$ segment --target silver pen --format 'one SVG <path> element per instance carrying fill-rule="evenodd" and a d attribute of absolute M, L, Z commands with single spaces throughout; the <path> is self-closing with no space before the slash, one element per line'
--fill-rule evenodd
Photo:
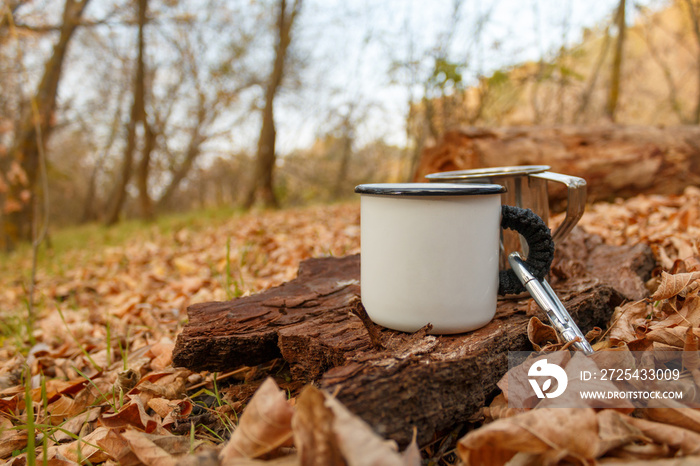
<path fill-rule="evenodd" d="M 565 342 L 570 342 L 574 341 L 573 346 L 587 355 L 593 354 L 593 350 L 590 344 L 585 337 L 557 296 L 551 287 L 545 279 L 539 280 L 530 273 L 518 252 L 514 252 L 509 255 L 508 259 L 512 269 L 520 281 L 523 285 L 546 314 L 552 325 L 559 333 Z M 578 342 L 574 340 L 578 337 Z"/>

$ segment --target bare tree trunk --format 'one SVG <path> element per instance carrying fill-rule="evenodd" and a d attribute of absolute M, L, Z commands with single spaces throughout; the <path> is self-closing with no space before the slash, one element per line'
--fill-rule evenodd
<path fill-rule="evenodd" d="M 59 38 L 55 45 L 50 59 L 46 62 L 41 80 L 30 104 L 26 105 L 19 124 L 15 140 L 8 154 L 0 159 L 0 174 L 4 174 L 7 192 L 0 208 L 3 219 L 0 232 L 0 248 L 12 250 L 19 241 L 31 239 L 34 210 L 40 153 L 50 135 L 52 127 L 52 119 L 56 106 L 56 96 L 64 62 L 70 40 L 89 1 L 66 0 L 64 8 Z"/>
<path fill-rule="evenodd" d="M 257 150 L 255 172 L 245 200 L 244 207 L 248 208 L 252 207 L 258 197 L 266 207 L 278 208 L 279 204 L 273 189 L 273 180 L 275 161 L 276 156 L 275 152 L 276 132 L 274 118 L 274 100 L 283 78 L 285 62 L 288 48 L 291 42 L 291 32 L 295 19 L 301 8 L 302 0 L 294 0 L 291 12 L 287 12 L 287 0 L 279 0 L 278 36 L 273 67 L 266 90 L 261 130 Z"/>
<path fill-rule="evenodd" d="M 658 50 L 653 42 L 653 28 L 661 26 L 653 22 L 645 32 L 645 40 L 651 56 L 654 61 L 661 69 L 668 88 L 668 101 L 671 108 L 674 113 L 678 118 L 680 123 L 688 123 L 687 119 L 683 114 L 681 102 L 678 97 L 678 93 L 672 70 L 668 63 L 664 60 L 662 52 Z M 698 72 L 698 78 L 700 78 L 700 69 Z"/>
<path fill-rule="evenodd" d="M 6 36 L 6 30 L 10 21 L 18 7 L 21 6 L 22 2 L 21 0 L 10 0 L 8 1 L 3 1 L 2 8 L 0 11 L 0 44 L 2 43 L 2 39 Z"/>
<path fill-rule="evenodd" d="M 590 103 L 591 97 L 599 76 L 603 64 L 609 48 L 610 41 L 609 24 L 605 30 L 603 43 L 597 60 L 586 88 L 580 99 L 578 110 L 574 116 L 574 123 L 580 122 L 582 118 L 585 120 L 585 113 Z"/>
<path fill-rule="evenodd" d="M 156 143 L 156 134 L 153 130 L 151 125 L 144 119 L 143 123 L 144 131 L 144 145 L 142 151 L 141 158 L 137 172 L 137 186 L 139 190 L 139 196 L 140 212 L 143 219 L 150 220 L 154 217 L 153 203 L 148 192 L 148 181 L 150 170 L 150 165 L 151 155 Z"/>
<path fill-rule="evenodd" d="M 127 126 L 127 143 L 125 149 L 120 178 L 110 198 L 110 204 L 105 222 L 108 226 L 117 223 L 126 198 L 126 189 L 132 176 L 133 168 L 134 153 L 136 146 L 136 128 L 138 124 L 145 122 L 145 76 L 144 53 L 145 46 L 144 39 L 144 32 L 148 0 L 138 0 L 138 55 L 133 87 L 133 101 L 131 111 L 130 120 Z"/>
<path fill-rule="evenodd" d="M 697 52 L 697 74 L 696 72 L 697 88 L 696 105 L 694 110 L 693 123 L 700 124 L 700 10 L 700 5 L 693 0 L 686 0 L 692 23 L 693 30 L 698 48 Z"/>
<path fill-rule="evenodd" d="M 156 209 L 161 210 L 165 208 L 174 194 L 178 189 L 181 182 L 189 173 L 193 165 L 195 160 L 199 155 L 201 151 L 201 145 L 205 139 L 202 134 L 202 126 L 204 126 L 207 115 L 207 110 L 205 107 L 205 100 L 203 96 L 200 96 L 200 102 L 197 114 L 197 123 L 192 129 L 184 160 L 174 173 L 172 178 L 168 186 L 161 197 L 157 201 Z"/>
<path fill-rule="evenodd" d="M 104 162 L 116 139 L 121 123 L 122 113 L 120 105 L 117 105 L 117 109 L 114 115 L 110 128 L 110 132 L 107 143 L 101 150 L 101 154 L 97 160 L 91 172 L 85 199 L 82 220 L 83 223 L 98 219 L 97 207 L 96 203 L 97 181 L 98 176 L 102 168 Z M 127 90 L 128 89 L 124 88 L 118 93 L 117 102 L 121 101 Z"/>
<path fill-rule="evenodd" d="M 343 129 L 342 148 L 340 166 L 337 175 L 333 193 L 333 198 L 340 198 L 345 191 L 344 187 L 348 172 L 350 161 L 352 155 L 353 133 L 352 122 L 350 121 L 351 113 L 350 111 L 343 123 Z"/>
<path fill-rule="evenodd" d="M 620 90 L 621 70 L 623 55 L 623 50 L 626 30 L 625 11 L 626 0 L 620 0 L 616 16 L 617 34 L 617 38 L 614 56 L 612 66 L 609 93 L 606 108 L 606 113 L 611 121 L 615 121 L 615 115 L 618 103 Z"/>
<path fill-rule="evenodd" d="M 545 64 L 543 59 L 541 58 L 538 64 L 538 69 L 533 81 L 530 97 L 530 102 L 533 113 L 533 124 L 537 125 L 541 123 L 543 110 L 540 104 L 539 95 L 540 84 L 544 75 Z"/>

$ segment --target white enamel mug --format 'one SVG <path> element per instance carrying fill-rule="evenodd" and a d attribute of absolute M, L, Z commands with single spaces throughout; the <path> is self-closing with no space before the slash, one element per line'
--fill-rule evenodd
<path fill-rule="evenodd" d="M 377 324 L 400 331 L 414 332 L 428 324 L 432 325 L 431 333 L 442 334 L 463 333 L 486 325 L 495 315 L 498 294 L 511 293 L 509 286 L 521 287 L 517 291 L 525 291 L 510 269 L 499 274 L 500 227 L 515 229 L 527 238 L 530 250 L 526 263 L 536 277 L 541 280 L 549 270 L 554 247 L 549 230 L 542 220 L 529 210 L 501 205 L 501 195 L 506 188 L 495 184 L 399 183 L 394 184 L 369 184 L 357 186 L 355 192 L 361 194 L 361 299 L 369 317 Z"/>

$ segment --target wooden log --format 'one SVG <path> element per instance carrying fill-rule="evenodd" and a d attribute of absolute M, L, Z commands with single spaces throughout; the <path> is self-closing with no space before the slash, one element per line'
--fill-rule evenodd
<path fill-rule="evenodd" d="M 404 445 L 410 443 L 413 427 L 417 427 L 418 443 L 424 446 L 434 435 L 476 415 L 497 390 L 496 384 L 508 370 L 508 351 L 532 351 L 526 335 L 528 322 L 533 314 L 545 319 L 528 300 L 500 302 L 496 318 L 486 326 L 466 336 L 425 336 L 395 343 L 395 347 L 371 356 L 364 354 L 357 355 L 344 365 L 330 370 L 322 377 L 321 386 L 334 393 L 343 404 L 370 424 L 380 434 Z M 566 289 L 556 289 L 565 305 L 584 332 L 605 325 L 613 309 L 624 300 L 611 286 L 584 280 L 573 280 Z"/>
<path fill-rule="evenodd" d="M 445 336 L 428 335 L 426 329 L 410 334 L 389 330 L 373 324 L 366 316 L 359 300 L 359 255 L 342 258 L 313 259 L 303 263 L 295 280 L 262 293 L 228 302 L 196 304 L 188 309 L 190 321 L 178 337 L 174 353 L 174 364 L 196 370 L 222 371 L 244 365 L 253 365 L 280 356 L 288 362 L 295 380 L 314 381 L 334 393 L 352 411 L 370 423 L 378 433 L 404 444 L 410 441 L 413 426 L 417 427 L 419 444 L 425 444 L 437 433 L 467 419 L 480 409 L 496 389 L 496 383 L 506 371 L 508 351 L 532 350 L 525 331 L 532 315 L 546 319 L 532 300 L 499 301 L 496 316 L 486 327 L 465 334 Z M 583 331 L 605 326 L 614 308 L 625 299 L 624 293 L 615 289 L 625 283 L 603 281 L 601 268 L 621 268 L 631 264 L 639 265 L 626 278 L 636 280 L 635 286 L 641 286 L 654 264 L 649 247 L 614 247 L 605 251 L 615 262 L 605 262 L 597 250 L 609 247 L 589 235 L 578 232 L 559 246 L 552 277 L 553 286 Z M 597 262 L 587 260 L 597 255 Z"/>
<path fill-rule="evenodd" d="M 344 313 L 350 301 L 359 294 L 359 256 L 350 256 L 343 259 L 312 259 L 302 263 L 296 279 L 262 293 L 226 302 L 202 303 L 188 307 L 189 322 L 178 336 L 173 356 L 174 364 L 194 370 L 220 371 L 246 365 L 256 365 L 281 356 L 277 335 L 281 329 L 308 319 L 319 319 L 324 320 L 337 313 Z"/>
<path fill-rule="evenodd" d="M 514 165 L 550 165 L 555 172 L 578 176 L 587 180 L 589 201 L 611 200 L 617 197 L 630 197 L 641 193 L 680 194 L 686 186 L 700 183 L 700 127 L 695 125 L 667 127 L 645 126 L 630 126 L 610 124 L 602 126 L 576 126 L 477 128 L 471 127 L 448 131 L 437 145 L 424 149 L 413 180 L 423 181 L 425 175 L 435 172 Z M 551 183 L 550 200 L 559 205 L 566 195 L 564 188 Z"/>

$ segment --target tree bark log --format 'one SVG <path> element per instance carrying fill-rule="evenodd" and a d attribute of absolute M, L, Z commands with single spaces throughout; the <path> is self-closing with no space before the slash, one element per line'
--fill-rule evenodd
<path fill-rule="evenodd" d="M 189 322 L 178 337 L 173 355 L 174 364 L 194 370 L 222 371 L 245 365 L 255 365 L 280 357 L 289 363 L 293 379 L 305 382 L 315 381 L 332 392 L 352 411 L 370 423 L 378 433 L 404 444 L 410 442 L 413 426 L 418 427 L 418 442 L 424 445 L 436 433 L 466 420 L 477 412 L 495 392 L 496 384 L 506 371 L 508 351 L 532 351 L 525 332 L 531 315 L 546 319 L 531 299 L 499 301 L 496 317 L 485 327 L 465 334 L 435 336 L 426 334 L 425 330 L 409 334 L 379 327 L 369 320 L 359 300 L 359 255 L 341 258 L 314 259 L 302 262 L 297 279 L 259 294 L 227 302 L 194 304 L 188 308 Z M 655 264 L 648 246 L 618 247 L 604 245 L 599 238 L 576 231 L 559 246 L 550 282 L 584 333 L 595 326 L 604 327 L 616 306 L 626 299 L 634 299 L 644 294 L 643 283 Z M 612 268 L 619 273 L 603 274 Z"/>
<path fill-rule="evenodd" d="M 700 126 L 677 126 L 664 128 L 645 126 L 605 125 L 600 126 L 575 126 L 484 128 L 469 127 L 447 132 L 440 144 L 424 150 L 414 177 L 415 182 L 424 180 L 424 176 L 433 172 L 516 165 L 549 165 L 556 172 L 582 177 L 588 181 L 588 201 L 613 200 L 617 197 L 630 197 L 641 193 L 680 194 L 686 186 L 700 184 Z M 559 205 L 567 196 L 564 188 L 550 182 L 550 201 Z"/>

